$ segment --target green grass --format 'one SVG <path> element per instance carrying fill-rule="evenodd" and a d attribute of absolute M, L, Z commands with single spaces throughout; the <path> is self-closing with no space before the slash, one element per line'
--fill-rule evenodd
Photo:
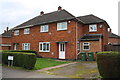
<path fill-rule="evenodd" d="M 37 58 L 36 64 L 35 65 L 34 70 L 36 70 L 44 68 L 51 67 L 63 64 L 68 63 L 70 62 L 66 61 L 63 62 L 59 61 L 55 61 L 54 59 L 42 58 Z"/>

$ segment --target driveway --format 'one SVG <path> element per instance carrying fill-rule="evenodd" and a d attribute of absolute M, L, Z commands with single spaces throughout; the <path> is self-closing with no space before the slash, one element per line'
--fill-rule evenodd
<path fill-rule="evenodd" d="M 40 73 L 36 71 L 32 71 L 20 69 L 16 69 L 4 66 L 3 68 L 2 66 L 2 78 L 66 78 L 62 76 L 52 75 L 45 73 Z"/>
<path fill-rule="evenodd" d="M 78 62 L 74 64 L 67 65 L 62 67 L 48 70 L 38 71 L 40 70 L 34 71 L 20 69 L 16 69 L 9 67 L 4 66 L 2 69 L 3 73 L 2 71 L 3 75 L 2 73 L 3 78 L 95 78 L 99 76 L 99 73 L 97 67 L 97 63 L 95 61 L 91 62 L 87 61 L 83 62 L 82 61 Z"/>
<path fill-rule="evenodd" d="M 63 67 L 55 69 L 49 70 L 46 72 L 48 73 L 56 75 L 58 75 L 71 78 L 96 78 L 100 75 L 99 74 L 97 67 L 97 63 L 94 61 L 89 62 L 91 61 L 80 61 L 80 62 L 73 64 Z"/>

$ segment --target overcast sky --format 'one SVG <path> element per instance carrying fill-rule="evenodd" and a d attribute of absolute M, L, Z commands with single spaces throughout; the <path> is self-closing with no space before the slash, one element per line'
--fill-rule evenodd
<path fill-rule="evenodd" d="M 39 15 L 40 11 L 44 11 L 46 13 L 52 12 L 57 10 L 57 7 L 60 6 L 64 9 L 65 9 L 71 13 L 75 16 L 82 16 L 90 14 L 93 14 L 107 21 L 111 28 L 113 33 L 118 34 L 118 1 L 120 0 L 0 0 L 0 35 L 8 25 L 9 28 L 12 28 L 32 18 Z"/>

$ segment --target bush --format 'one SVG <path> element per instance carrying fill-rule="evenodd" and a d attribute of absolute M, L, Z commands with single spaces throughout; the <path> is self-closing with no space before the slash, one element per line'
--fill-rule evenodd
<path fill-rule="evenodd" d="M 8 56 L 14 56 L 13 65 L 13 66 L 17 66 L 22 67 L 28 69 L 33 69 L 36 62 L 36 55 L 32 53 L 16 52 L 12 52 L 4 51 L 2 53 L 2 61 L 4 64 L 8 64 Z"/>
<path fill-rule="evenodd" d="M 37 52 L 33 50 L 6 50 L 2 52 L 22 52 L 31 53 L 35 53 L 37 56 Z"/>
<path fill-rule="evenodd" d="M 101 53 L 97 53 L 97 62 L 98 68 L 100 75 L 104 78 L 119 78 L 120 76 L 120 52 L 99 52 Z"/>

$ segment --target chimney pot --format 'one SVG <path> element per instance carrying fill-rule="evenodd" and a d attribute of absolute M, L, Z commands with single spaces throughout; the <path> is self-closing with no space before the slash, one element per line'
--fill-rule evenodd
<path fill-rule="evenodd" d="M 110 33 L 112 33 L 112 29 L 110 27 Z"/>
<path fill-rule="evenodd" d="M 6 29 L 7 33 L 9 29 L 9 28 L 8 26 Z"/>
<path fill-rule="evenodd" d="M 58 11 L 62 10 L 62 7 L 60 5 L 58 8 Z"/>
<path fill-rule="evenodd" d="M 45 13 L 42 11 L 41 10 L 40 15 L 43 15 Z"/>

